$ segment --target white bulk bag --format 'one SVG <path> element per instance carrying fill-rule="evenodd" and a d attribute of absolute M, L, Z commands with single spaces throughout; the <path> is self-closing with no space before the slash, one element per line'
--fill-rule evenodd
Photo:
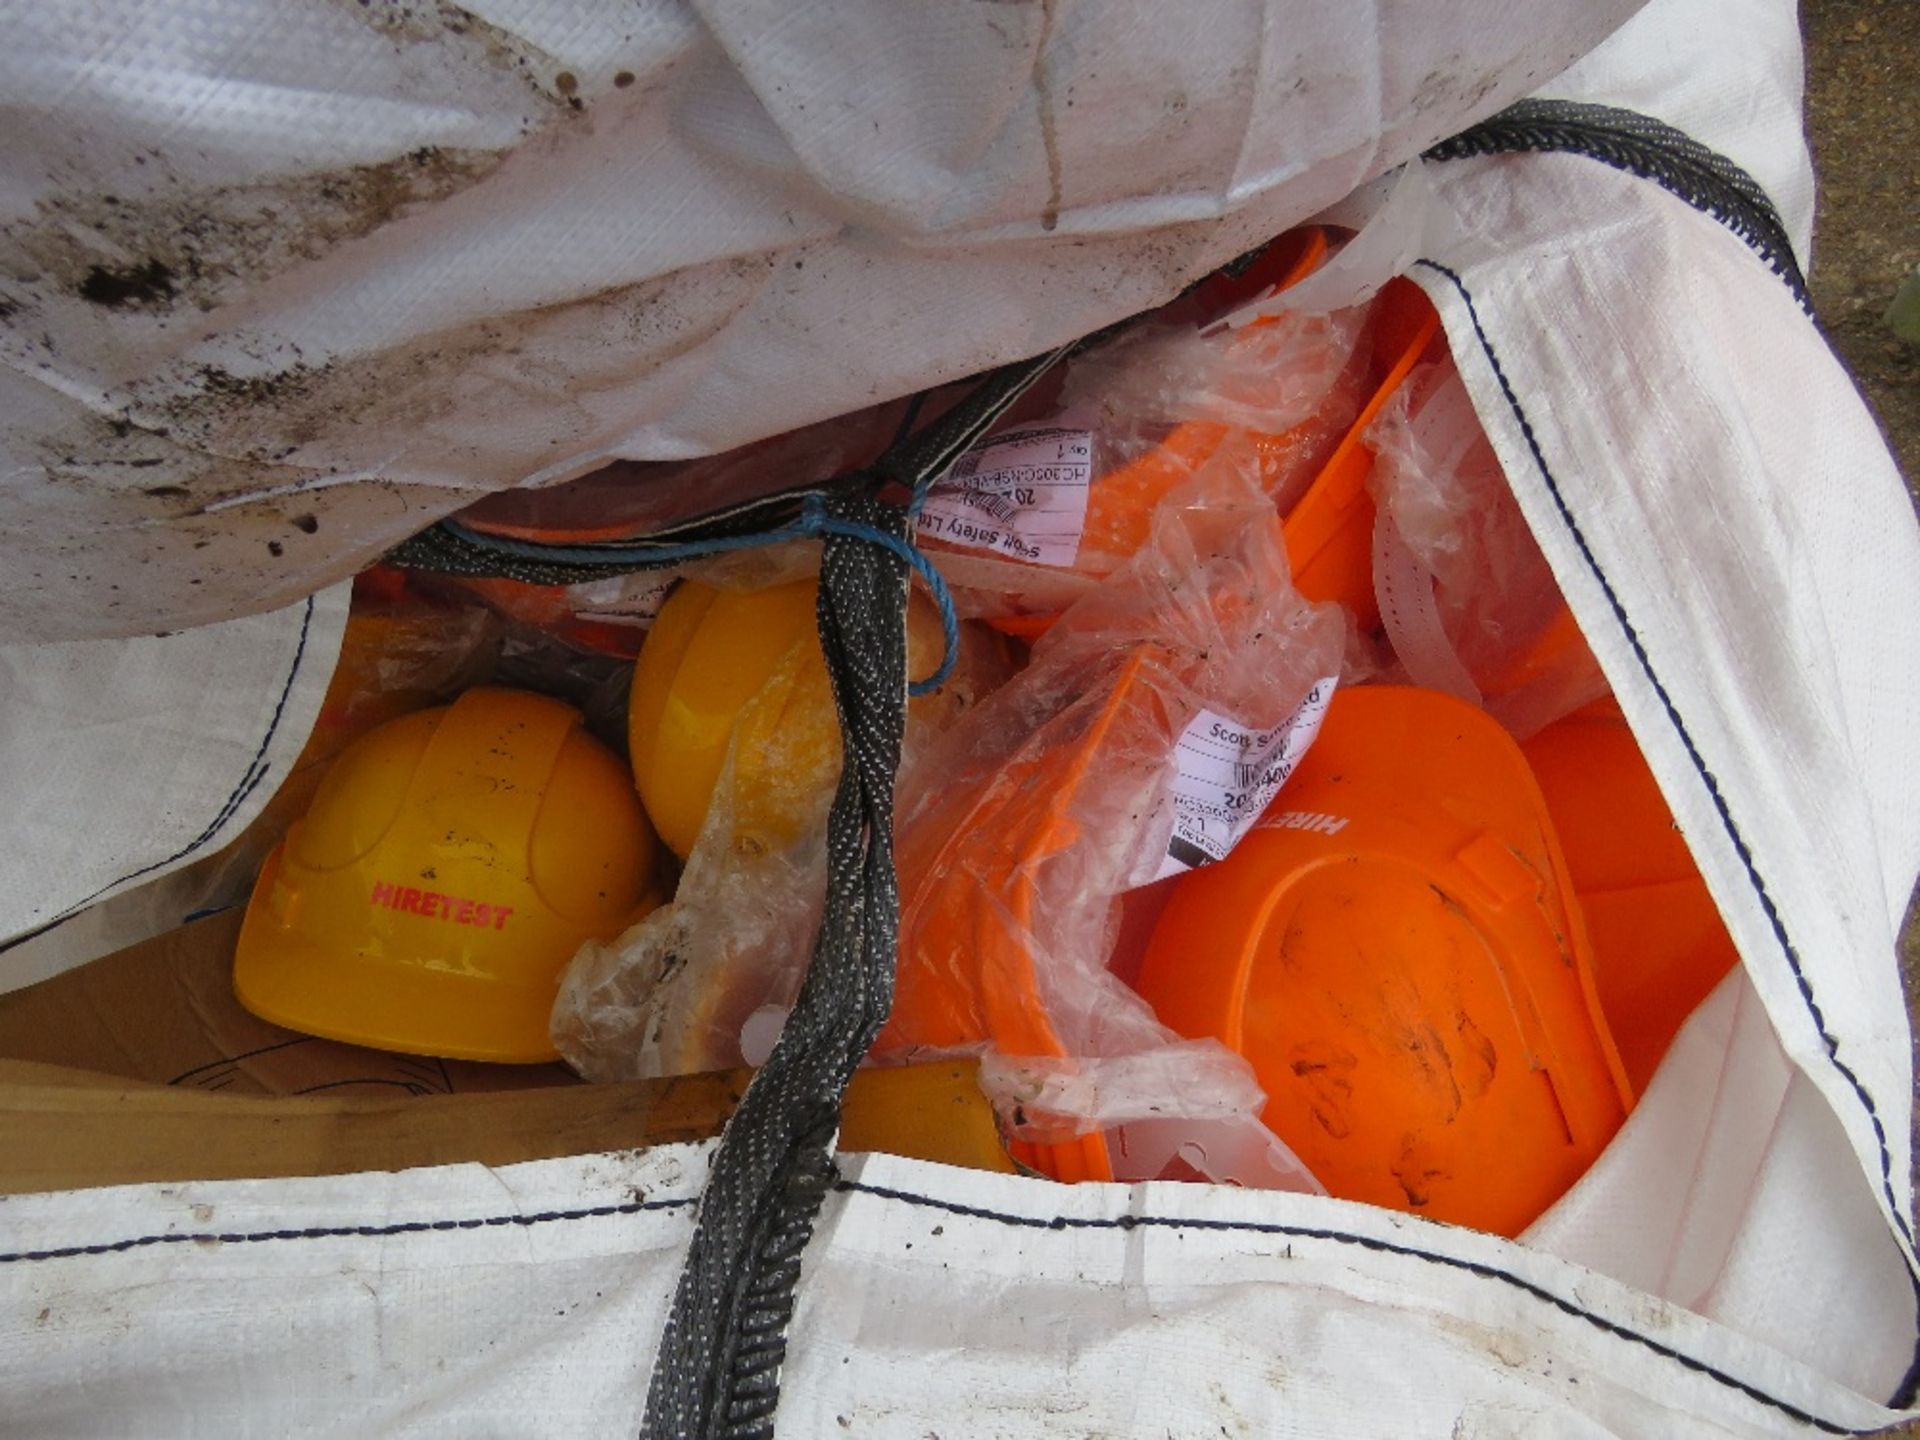
<path fill-rule="evenodd" d="M 0 89 L 12 123 L 0 164 L 0 336 L 0 628 L 9 640 L 145 635 L 291 604 L 489 490 L 574 477 L 611 458 L 668 459 L 715 452 L 1059 345 L 1144 308 L 1559 72 L 1638 8 L 1637 0 L 1538 0 L 1523 19 L 1498 0 L 1208 4 L 1204 14 L 1131 0 L 959 6 L 946 0 L 648 0 L 634 4 L 290 0 L 95 0 L 50 7 L 19 2 L 1 9 Z"/>
<path fill-rule="evenodd" d="M 1184 285 L 1517 97 L 1601 41 L 1641 0 L 1546 0 L 1517 21 L 1506 4 L 1216 2 L 1198 24 L 1184 7 L 1115 0 L 1008 5 L 657 0 L 632 6 L 494 0 L 479 4 L 93 0 L 53 7 L 0 0 L 0 99 L 12 121 L 0 169 L 0 772 L 22 828 L 0 843 L 0 939 L 37 935 L 0 969 L 0 989 L 143 937 L 194 903 L 187 887 L 81 913 L 218 849 L 255 818 L 302 742 L 329 672 L 345 595 L 307 599 L 429 523 L 497 488 L 563 481 L 615 458 L 659 461 L 718 451 L 1056 346 L 1173 297 Z M 188 630 L 256 615 L 239 647 Z M 45 643 L 133 637 L 141 647 L 53 650 Z"/>
<path fill-rule="evenodd" d="M 1737 235 L 1656 184 L 1583 155 L 1549 154 L 1433 164 L 1418 278 L 1439 305 L 1457 362 L 1525 513 L 1644 747 L 1738 944 L 1743 962 L 1688 1024 L 1633 1116 L 1593 1171 L 1516 1243 L 1334 1200 L 1178 1185 L 1065 1187 L 880 1157 L 847 1160 L 806 1256 L 778 1412 L 783 1434 L 1783 1435 L 1857 1432 L 1890 1423 L 1910 1400 L 1916 1324 L 1909 1157 L 1912 1074 L 1892 940 L 1920 864 L 1920 768 L 1911 763 L 1920 678 L 1920 530 L 1872 422 L 1789 290 Z M 484 1166 L 315 1179 L 135 1187 L 8 1199 L 0 1269 L 0 1392 L 20 1433 L 629 1433 L 636 1427 L 706 1160 L 700 1148 Z M 1760 179 L 1806 261 L 1812 187 L 1798 127 L 1797 26 L 1785 0 L 1658 0 L 1546 93 L 1629 105 L 1679 125 Z M 218 807 L 254 754 L 272 752 L 270 716 L 257 713 L 225 772 L 168 796 L 178 808 Z M 87 859 L 146 864 L 160 824 L 136 842 L 95 823 Z M 8 664 L 58 714 L 60 671 L 17 646 Z M 247 707 L 288 671 L 286 648 L 251 661 Z M 0 733 L 10 775 L 52 731 Z M 88 774 L 84 736 L 71 736 L 68 771 Z M 169 690 L 150 666 L 133 695 Z"/>

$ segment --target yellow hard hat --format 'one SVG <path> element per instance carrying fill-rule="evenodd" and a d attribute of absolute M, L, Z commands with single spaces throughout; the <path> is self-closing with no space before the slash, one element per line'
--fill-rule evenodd
<path fill-rule="evenodd" d="M 690 854 L 703 824 L 730 745 L 738 731 L 733 787 L 736 844 L 775 846 L 795 838 L 838 776 L 841 754 L 837 716 L 816 629 L 817 581 L 807 580 L 750 591 L 722 590 L 693 580 L 681 583 L 662 606 L 635 664 L 629 710 L 630 754 L 640 794 L 660 838 L 683 859 Z M 944 644 L 937 612 L 915 591 L 907 620 L 909 675 L 917 676 L 935 668 Z"/>
<path fill-rule="evenodd" d="M 529 1063 L 556 1058 L 547 1030 L 560 974 L 584 940 L 612 937 L 659 902 L 650 890 L 656 843 L 620 760 L 586 732 L 579 712 L 551 698 L 501 689 L 475 689 L 450 705 L 391 720 L 349 747 L 336 761 L 301 819 L 267 860 L 251 897 L 235 957 L 235 994 L 261 1018 L 310 1034 L 387 1049 L 482 1061 Z"/>

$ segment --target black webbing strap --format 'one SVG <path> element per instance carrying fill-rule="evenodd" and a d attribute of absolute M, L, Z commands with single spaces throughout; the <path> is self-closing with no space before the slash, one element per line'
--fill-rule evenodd
<path fill-rule="evenodd" d="M 642 1434 L 652 1440 L 770 1436 L 801 1256 L 834 1173 L 830 1156 L 846 1085 L 882 1027 L 891 1007 L 899 913 L 892 847 L 893 783 L 904 731 L 907 564 L 896 552 L 859 538 L 829 533 L 824 543 L 817 617 L 844 741 L 845 763 L 829 817 L 827 891 L 821 928 L 799 998 L 766 1065 L 757 1073 L 717 1150 L 654 1369 Z M 905 508 L 860 498 L 831 502 L 837 519 L 907 537 Z"/>

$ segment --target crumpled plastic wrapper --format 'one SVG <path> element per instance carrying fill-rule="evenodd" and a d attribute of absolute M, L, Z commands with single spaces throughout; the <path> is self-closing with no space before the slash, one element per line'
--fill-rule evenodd
<path fill-rule="evenodd" d="M 1608 687 L 1521 512 L 1455 368 L 1449 360 L 1420 368 L 1390 401 L 1368 432 L 1378 456 L 1368 483 L 1378 505 L 1373 566 L 1382 619 L 1399 664 L 1413 683 L 1447 692 L 1487 709 L 1520 740 L 1605 693 Z"/>
<path fill-rule="evenodd" d="M 874 1051 L 880 1061 L 903 1062 L 957 1053 L 987 1053 L 983 1082 L 1015 1137 L 1039 1140 L 1116 1129 L 1133 1165 L 1120 1178 L 1153 1179 L 1169 1156 L 1191 1147 L 1243 1184 L 1290 1184 L 1277 1169 L 1243 1163 L 1249 1152 L 1263 1158 L 1277 1143 L 1257 1122 L 1262 1097 L 1245 1062 L 1216 1042 L 1181 1040 L 1109 970 L 1122 893 L 1165 874 L 1175 822 L 1176 747 L 1188 723 L 1210 710 L 1259 728 L 1281 724 L 1321 679 L 1339 674 L 1347 625 L 1337 608 L 1307 604 L 1291 586 L 1278 518 L 1268 497 L 1235 465 L 1212 466 L 1161 505 L 1147 548 L 1064 616 L 1035 646 L 1030 666 L 941 736 L 903 773 L 897 826 L 903 910 L 901 958 L 893 1017 Z M 1175 1143 L 1128 1145 L 1126 1131 L 1138 1139 L 1172 1121 Z"/>
<path fill-rule="evenodd" d="M 1150 318 L 1068 362 L 1054 412 L 1040 420 L 1024 413 L 1004 423 L 975 449 L 978 476 L 937 490 L 921 535 L 954 590 L 961 613 L 996 620 L 1054 616 L 1147 544 L 1156 505 L 1205 466 L 1230 462 L 1261 488 L 1283 513 L 1300 497 L 1352 423 L 1364 398 L 1361 346 L 1367 310 L 1360 306 L 1330 314 L 1286 312 L 1238 329 L 1211 328 L 1189 316 Z M 1023 500 L 1018 467 L 1033 460 L 1016 442 L 1055 433 L 1080 446 L 1057 473 L 1085 485 L 1083 511 L 1065 496 L 1073 482 L 1025 513 L 1006 502 Z"/>
<path fill-rule="evenodd" d="M 1362 396 L 1355 351 L 1366 319 L 1366 306 L 1322 314 L 1286 312 L 1238 329 L 1161 325 L 1134 327 L 1070 365 L 1062 398 L 1067 407 L 1091 412 L 1128 458 L 1155 445 L 1154 435 L 1182 424 L 1198 423 L 1246 433 L 1257 442 L 1259 484 L 1283 511 L 1296 500 L 1322 458 L 1356 416 Z"/>
<path fill-rule="evenodd" d="M 822 766 L 816 736 L 797 733 L 791 722 L 796 687 L 792 671 L 805 669 L 802 684 L 818 683 L 814 704 L 831 706 L 818 654 L 796 647 L 736 721 L 729 756 L 672 900 L 611 941 L 584 944 L 563 977 L 552 1020 L 555 1046 L 582 1074 L 593 1080 L 648 1078 L 757 1064 L 764 1060 L 804 977 L 818 927 L 826 876 L 825 823 L 839 775 L 838 751 Z M 937 692 L 909 701 L 906 743 L 909 757 L 1004 679 L 1012 665 L 1006 641 L 983 627 L 966 624 L 954 673 Z M 919 623 L 909 627 L 909 674 L 928 674 L 938 660 L 939 629 L 916 592 Z M 735 778 L 742 752 L 753 756 L 754 798 L 744 799 Z"/>

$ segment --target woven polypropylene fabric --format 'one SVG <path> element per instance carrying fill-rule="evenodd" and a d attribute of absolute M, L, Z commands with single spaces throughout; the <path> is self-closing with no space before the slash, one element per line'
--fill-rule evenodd
<path fill-rule="evenodd" d="M 1811 310 L 1811 298 L 1783 222 L 1771 198 L 1743 168 L 1671 125 L 1628 109 L 1556 99 L 1536 98 L 1522 101 L 1427 150 L 1425 159 L 1439 161 L 1518 152 L 1579 154 L 1652 181 L 1739 235 L 1785 282 L 1804 308 Z"/>

